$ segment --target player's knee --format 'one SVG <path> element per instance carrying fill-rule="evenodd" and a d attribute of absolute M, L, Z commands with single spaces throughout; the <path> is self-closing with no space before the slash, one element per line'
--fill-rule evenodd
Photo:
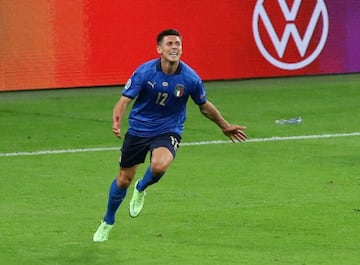
<path fill-rule="evenodd" d="M 173 156 L 171 152 L 166 148 L 165 147 L 161 147 L 156 149 L 155 149 L 152 154 L 151 163 L 151 168 L 152 174 L 156 176 L 160 176 L 164 174 L 172 162 L 173 160 Z"/>
<path fill-rule="evenodd" d="M 165 172 L 167 168 L 167 165 L 158 163 L 153 163 L 151 166 L 151 171 L 153 175 L 158 176 L 162 176 Z"/>
<path fill-rule="evenodd" d="M 130 186 L 131 182 L 131 178 L 127 177 L 126 175 L 120 174 L 119 174 L 117 178 L 117 183 L 119 187 L 126 188 Z"/>

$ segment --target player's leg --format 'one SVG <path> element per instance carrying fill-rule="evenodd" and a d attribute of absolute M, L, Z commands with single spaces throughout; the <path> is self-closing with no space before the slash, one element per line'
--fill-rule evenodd
<path fill-rule="evenodd" d="M 132 136 L 128 134 L 125 137 L 123 145 L 121 149 L 120 170 L 118 175 L 112 183 L 110 187 L 107 209 L 104 220 L 100 225 L 94 235 L 93 240 L 97 242 L 101 242 L 107 240 L 110 231 L 114 225 L 116 212 L 126 195 L 127 189 L 135 175 L 137 167 L 137 165 L 144 162 L 146 155 L 148 151 L 148 146 L 143 144 L 142 138 Z"/>
<path fill-rule="evenodd" d="M 165 147 L 159 147 L 155 149 L 154 149 L 152 153 L 150 166 L 147 169 L 142 179 L 138 181 L 137 186 L 136 185 L 137 190 L 141 192 L 143 191 L 149 186 L 159 181 L 166 171 L 174 159 L 174 157 L 172 153 Z"/>
<path fill-rule="evenodd" d="M 151 162 L 144 175 L 143 178 L 136 182 L 134 188 L 134 192 L 132 198 L 130 202 L 130 209 L 129 213 L 131 217 L 136 217 L 141 213 L 143 206 L 144 202 L 144 198 L 146 194 L 145 189 L 149 186 L 159 181 L 165 173 L 167 169 L 171 164 L 175 157 L 178 146 L 179 146 L 180 138 L 177 134 L 167 134 L 157 137 L 153 142 L 150 147 L 151 153 Z"/>
<path fill-rule="evenodd" d="M 93 241 L 98 242 L 102 242 L 107 240 L 110 232 L 114 225 L 116 212 L 126 195 L 127 189 L 135 175 L 137 166 L 134 166 L 130 168 L 121 168 L 119 174 L 113 181 L 110 187 L 109 195 L 108 199 L 107 210 L 103 220 L 96 231 L 93 236 Z"/>
<path fill-rule="evenodd" d="M 129 168 L 121 168 L 119 173 L 117 177 L 113 181 L 110 187 L 109 196 L 108 200 L 107 211 L 103 220 L 108 224 L 112 225 L 115 221 L 115 215 L 117 210 L 124 199 L 127 193 L 127 189 L 129 186 L 136 173 L 137 165 Z"/>
<path fill-rule="evenodd" d="M 158 182 L 165 173 L 167 169 L 175 158 L 177 150 L 179 146 L 181 137 L 174 133 L 170 133 L 159 136 L 155 139 L 150 146 L 151 154 L 151 162 L 149 167 L 148 167 L 144 176 L 138 183 L 137 188 L 138 191 L 144 191 L 148 186 Z"/>

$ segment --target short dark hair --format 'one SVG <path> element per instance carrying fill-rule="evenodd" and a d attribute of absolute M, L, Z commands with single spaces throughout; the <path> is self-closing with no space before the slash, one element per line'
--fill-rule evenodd
<path fill-rule="evenodd" d="M 181 40 L 182 38 L 182 37 L 179 31 L 175 29 L 168 29 L 164 30 L 158 34 L 157 39 L 157 44 L 159 45 L 163 40 L 165 36 L 173 35 L 178 36 L 179 36 Z"/>

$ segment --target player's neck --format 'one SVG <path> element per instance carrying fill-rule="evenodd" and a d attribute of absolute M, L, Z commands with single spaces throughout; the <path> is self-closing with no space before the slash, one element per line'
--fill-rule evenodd
<path fill-rule="evenodd" d="M 168 75 L 175 74 L 179 66 L 180 61 L 172 62 L 167 60 L 161 59 L 161 68 L 164 73 Z"/>

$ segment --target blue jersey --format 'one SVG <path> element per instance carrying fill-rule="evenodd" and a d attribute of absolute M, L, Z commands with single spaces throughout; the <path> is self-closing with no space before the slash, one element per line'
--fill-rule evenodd
<path fill-rule="evenodd" d="M 189 96 L 198 105 L 203 105 L 206 101 L 206 95 L 205 88 L 200 78 L 193 69 L 183 62 L 180 63 L 176 73 L 168 75 L 161 70 L 160 59 L 154 59 L 143 64 L 135 71 L 125 86 L 122 95 L 135 100 L 131 111 L 129 115 L 129 127 L 128 132 L 133 135 L 143 137 L 148 137 L 173 132 L 177 133 L 181 136 L 184 128 L 184 124 L 186 117 L 186 106 Z"/>

